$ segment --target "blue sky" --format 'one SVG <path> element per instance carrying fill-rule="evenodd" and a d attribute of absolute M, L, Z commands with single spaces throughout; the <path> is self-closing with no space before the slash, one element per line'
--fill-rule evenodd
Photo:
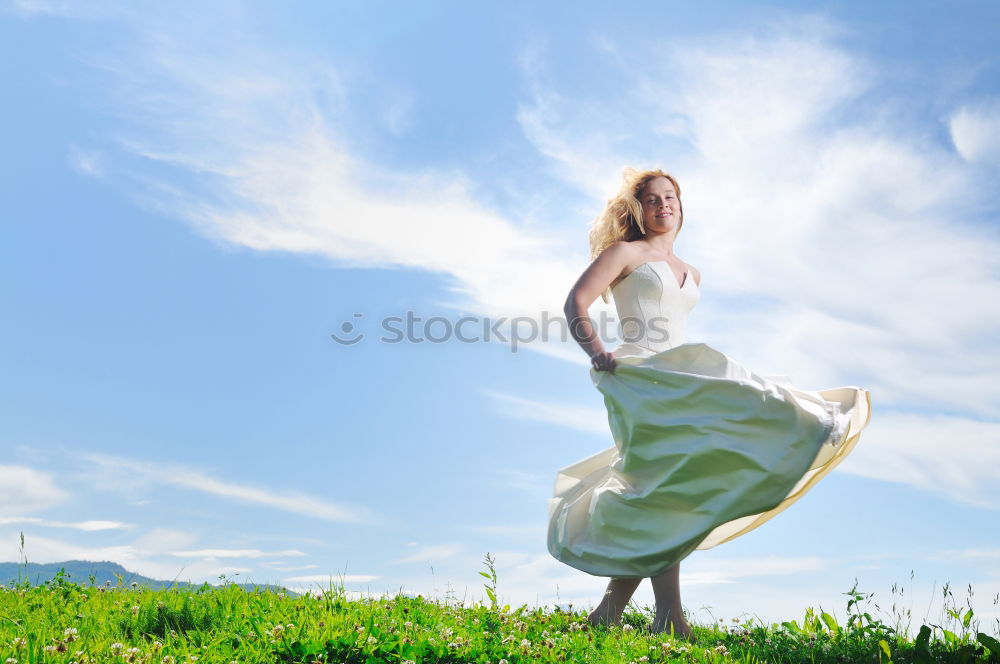
<path fill-rule="evenodd" d="M 682 597 L 697 621 L 755 615 L 767 620 L 798 618 L 807 605 L 843 612 L 853 579 L 888 613 L 898 582 L 915 620 L 938 619 L 945 581 L 961 604 L 971 583 L 976 614 L 995 629 L 1000 589 L 1000 408 L 999 295 L 1000 54 L 992 44 L 1000 9 L 995 3 L 824 3 L 804 13 L 799 3 L 625 4 L 336 3 L 172 5 L 25 1 L 2 4 L 0 38 L 3 239 L 0 246 L 3 370 L 0 405 L 0 559 L 16 561 L 22 530 L 29 560 L 112 559 L 151 577 L 214 581 L 222 574 L 304 588 L 341 575 L 349 590 L 481 597 L 480 563 L 488 550 L 497 556 L 500 597 L 511 604 L 596 603 L 605 582 L 557 563 L 545 550 L 546 503 L 557 469 L 611 445 L 603 407 L 579 348 L 565 340 L 387 343 L 380 323 L 388 317 L 440 317 L 433 335 L 465 315 L 478 322 L 559 316 L 566 292 L 587 263 L 586 230 L 626 166 L 663 167 L 679 178 L 686 208 L 676 253 L 704 275 L 687 333 L 763 374 L 787 374 L 807 390 L 858 384 L 873 393 L 873 420 L 852 456 L 797 504 L 758 530 L 681 563 Z M 358 344 L 335 344 L 349 321 Z M 598 301 L 592 316 L 613 311 Z"/>

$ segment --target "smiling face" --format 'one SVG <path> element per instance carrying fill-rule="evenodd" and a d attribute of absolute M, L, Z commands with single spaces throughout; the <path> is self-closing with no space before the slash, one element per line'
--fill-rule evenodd
<path fill-rule="evenodd" d="M 655 177 L 648 182 L 639 193 L 639 200 L 641 205 L 643 225 L 647 233 L 658 233 L 669 232 L 679 229 L 682 219 L 682 211 L 678 195 L 672 182 L 665 177 Z"/>

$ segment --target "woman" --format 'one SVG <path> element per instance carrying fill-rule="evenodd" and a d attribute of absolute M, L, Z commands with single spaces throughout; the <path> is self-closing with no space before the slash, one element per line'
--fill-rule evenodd
<path fill-rule="evenodd" d="M 593 625 L 617 624 L 626 605 L 643 578 L 651 578 L 657 608 L 652 628 L 688 638 L 692 630 L 683 616 L 678 583 L 680 561 L 694 550 L 710 548 L 752 530 L 798 499 L 852 450 L 870 417 L 869 392 L 853 386 L 815 392 L 799 389 L 783 378 L 757 375 L 705 344 L 686 342 L 685 319 L 698 300 L 701 274 L 674 253 L 674 243 L 684 221 L 679 186 L 673 177 L 663 172 L 626 170 L 622 188 L 598 218 L 590 236 L 592 262 L 571 289 L 564 309 L 573 335 L 591 359 L 593 384 L 603 393 L 615 446 L 561 470 L 550 506 L 548 546 L 555 558 L 590 574 L 612 577 L 602 601 L 588 617 Z M 613 352 L 605 350 L 586 312 L 599 294 L 606 300 L 612 294 L 626 341 Z"/>

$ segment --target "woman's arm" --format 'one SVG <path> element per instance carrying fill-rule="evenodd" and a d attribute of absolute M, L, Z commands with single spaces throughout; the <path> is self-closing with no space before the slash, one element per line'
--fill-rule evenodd
<path fill-rule="evenodd" d="M 596 371 L 613 370 L 615 363 L 612 353 L 605 351 L 603 344 L 597 334 L 587 312 L 590 306 L 597 298 L 627 267 L 631 253 L 627 242 L 617 242 L 609 247 L 598 256 L 582 274 L 570 291 L 565 304 L 564 310 L 571 334 L 589 356 Z"/>

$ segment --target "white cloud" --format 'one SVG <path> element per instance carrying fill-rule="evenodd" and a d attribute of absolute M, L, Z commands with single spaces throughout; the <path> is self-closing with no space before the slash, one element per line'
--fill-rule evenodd
<path fill-rule="evenodd" d="M 840 466 L 844 471 L 871 478 L 903 483 L 946 496 L 955 501 L 993 510 L 1000 509 L 1000 422 L 984 421 L 945 415 L 884 413 L 875 415 L 862 440 Z"/>
<path fill-rule="evenodd" d="M 190 542 L 193 538 L 184 538 L 182 533 L 165 529 L 155 529 L 131 543 L 100 546 L 91 546 L 63 540 L 38 536 L 30 533 L 25 536 L 25 554 L 29 562 L 48 563 L 71 560 L 112 561 L 125 567 L 128 571 L 159 580 L 218 583 L 218 575 L 239 575 L 251 580 L 254 569 L 246 566 L 220 565 L 218 558 L 257 558 L 259 553 L 255 550 L 242 551 L 214 550 L 183 552 L 197 555 L 184 556 L 192 559 L 180 563 L 165 548 L 172 544 Z M 20 560 L 19 538 L 15 532 L 0 533 L 0 560 Z M 301 555 L 296 550 L 279 552 L 283 555 Z"/>
<path fill-rule="evenodd" d="M 273 569 L 277 571 L 288 572 L 305 570 L 318 568 L 319 564 L 311 564 L 294 566 L 290 566 L 283 561 L 263 561 L 259 564 L 264 568 Z"/>
<path fill-rule="evenodd" d="M 89 520 L 77 522 L 63 522 L 31 517 L 0 517 L 0 525 L 27 524 L 47 527 L 66 528 L 87 531 L 97 531 L 132 528 L 132 524 L 127 524 L 115 521 L 99 520 Z"/>
<path fill-rule="evenodd" d="M 105 168 L 103 155 L 97 151 L 83 149 L 76 146 L 72 146 L 70 152 L 70 163 L 72 167 L 82 174 L 97 178 L 101 178 L 105 176 Z"/>
<path fill-rule="evenodd" d="M 60 540 L 29 534 L 25 536 L 25 554 L 29 562 L 47 563 L 71 560 L 114 561 L 126 566 L 139 560 L 140 552 L 134 545 L 86 546 Z M 17 534 L 9 531 L 0 540 L 0 560 L 17 560 L 21 557 L 18 548 L 19 544 Z"/>
<path fill-rule="evenodd" d="M 273 552 L 267 552 L 256 549 L 199 549 L 201 550 L 183 551 L 175 551 L 170 554 L 179 557 L 204 558 L 257 558 L 273 556 L 305 556 L 306 554 L 297 550 L 288 550 Z"/>
<path fill-rule="evenodd" d="M 552 481 L 551 477 L 534 472 L 515 469 L 500 469 L 494 470 L 495 482 L 500 487 L 511 488 L 530 493 L 546 492 L 550 490 Z"/>
<path fill-rule="evenodd" d="M 55 486 L 52 474 L 27 467 L 10 465 L 0 465 L 0 505 L 7 514 L 25 513 L 42 510 L 64 501 L 69 497 L 69 493 Z"/>
<path fill-rule="evenodd" d="M 444 543 L 422 547 L 413 553 L 393 561 L 395 563 L 429 562 L 434 563 L 451 558 L 461 553 L 464 549 L 461 545 L 452 543 Z"/>
<path fill-rule="evenodd" d="M 460 172 L 408 172 L 365 161 L 347 150 L 344 130 L 316 105 L 317 94 L 339 100 L 346 96 L 337 70 L 318 60 L 285 61 L 275 55 L 233 48 L 226 57 L 216 53 L 209 59 L 171 48 L 171 40 L 161 37 L 142 41 L 151 50 L 134 52 L 129 63 L 102 63 L 102 68 L 114 74 L 116 111 L 142 128 L 119 142 L 129 152 L 159 165 L 197 172 L 202 187 L 196 191 L 169 180 L 137 179 L 126 184 L 139 202 L 187 221 L 206 237 L 223 244 L 263 251 L 283 251 L 322 256 L 341 266 L 417 269 L 442 275 L 454 299 L 444 305 L 492 315 L 538 315 L 541 310 L 560 311 L 577 269 L 558 237 L 508 218 L 480 202 L 476 184 Z M 394 131 L 405 125 L 407 98 L 403 94 L 388 107 L 386 120 Z M 108 170 L 110 177 L 131 177 Z"/>
<path fill-rule="evenodd" d="M 835 26 L 808 19 L 739 33 L 673 39 L 670 47 L 652 55 L 631 56 L 632 49 L 620 49 L 623 98 L 604 101 L 604 92 L 558 104 L 559 86 L 535 81 L 533 99 L 520 114 L 526 136 L 589 195 L 612 193 L 615 184 L 577 174 L 574 164 L 659 165 L 678 175 L 685 202 L 685 225 L 678 239 L 677 253 L 703 272 L 702 300 L 689 321 L 689 339 L 704 340 L 763 374 L 790 374 L 813 388 L 857 383 L 871 388 L 877 408 L 909 408 L 914 403 L 996 420 L 1000 407 L 990 386 L 1000 381 L 1000 356 L 995 332 L 1000 326 L 1000 309 L 982 304 L 1000 300 L 1000 238 L 973 221 L 994 194 L 981 186 L 948 145 L 926 145 L 927 127 L 884 122 L 893 100 L 880 109 L 877 96 L 863 94 L 879 86 L 879 68 L 835 44 Z M 614 135 L 622 127 L 644 127 L 624 161 L 616 143 L 606 146 L 573 137 Z"/>
<path fill-rule="evenodd" d="M 949 127 L 952 140 L 957 151 L 967 162 L 989 162 L 1000 165 L 1000 101 L 993 100 L 978 104 L 961 107 L 952 113 L 949 119 Z"/>
<path fill-rule="evenodd" d="M 483 390 L 493 401 L 494 406 L 497 411 L 513 419 L 543 422 L 591 433 L 606 435 L 609 429 L 607 414 L 603 409 L 566 403 L 557 403 L 530 399 L 489 390 Z"/>
<path fill-rule="evenodd" d="M 36 15 L 48 15 L 67 16 L 73 13 L 73 3 L 67 1 L 53 0 L 15 0 L 8 6 L 8 10 L 25 17 Z"/>
<path fill-rule="evenodd" d="M 150 463 L 106 455 L 90 454 L 82 457 L 101 468 L 102 486 L 107 487 L 113 478 L 120 477 L 131 486 L 169 485 L 240 501 L 268 506 L 272 508 L 335 522 L 360 522 L 373 517 L 370 511 L 362 507 L 340 505 L 295 492 L 281 493 L 266 489 L 216 479 L 196 469 L 175 465 L 165 466 L 159 463 Z"/>
<path fill-rule="evenodd" d="M 159 527 L 154 527 L 134 541 L 133 545 L 138 549 L 152 555 L 161 555 L 176 550 L 194 546 L 199 539 L 198 535 L 187 530 L 183 530 Z"/>
<path fill-rule="evenodd" d="M 535 523 L 515 524 L 503 524 L 481 525 L 467 526 L 469 531 L 483 534 L 491 537 L 506 538 L 530 539 L 536 541 L 543 541 L 546 535 L 547 525 L 543 520 Z"/>
<path fill-rule="evenodd" d="M 982 547 L 973 547 L 964 549 L 954 549 L 944 550 L 930 556 L 931 559 L 948 561 L 957 559 L 966 560 L 977 560 L 996 561 L 1000 562 L 1000 548 Z"/>
<path fill-rule="evenodd" d="M 747 577 L 774 576 L 820 571 L 828 567 L 828 561 L 817 556 L 784 557 L 780 556 L 766 556 L 762 558 L 728 559 L 716 559 L 699 557 L 691 559 L 682 565 L 680 578 L 683 585 L 719 584 L 734 583 L 738 579 Z"/>
<path fill-rule="evenodd" d="M 327 584 L 332 583 L 336 586 L 340 583 L 364 583 L 379 579 L 378 575 L 351 575 L 329 574 L 321 574 L 317 575 L 310 575 L 289 577 L 282 579 L 282 584 Z"/>

